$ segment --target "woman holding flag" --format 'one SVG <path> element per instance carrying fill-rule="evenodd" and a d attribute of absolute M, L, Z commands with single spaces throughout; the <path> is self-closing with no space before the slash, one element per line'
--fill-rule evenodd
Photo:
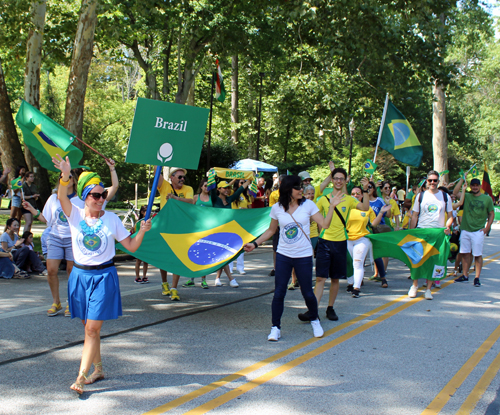
<path fill-rule="evenodd" d="M 313 250 L 310 238 L 310 221 L 312 220 L 323 228 L 329 229 L 335 207 L 344 200 L 345 195 L 340 192 L 330 199 L 330 203 L 326 217 L 323 217 L 315 203 L 310 200 L 303 198 L 302 179 L 298 176 L 285 176 L 281 181 L 279 200 L 272 208 L 270 213 L 271 223 L 268 229 L 254 242 L 246 244 L 244 248 L 246 252 L 251 252 L 263 242 L 267 240 L 277 231 L 279 225 L 280 233 L 280 239 L 276 255 L 275 290 L 272 302 L 272 328 L 268 337 L 268 341 L 278 341 L 281 336 L 281 319 L 284 309 L 284 300 L 286 295 L 288 282 L 294 269 L 299 282 L 301 291 L 307 306 L 314 337 L 322 337 L 324 333 L 318 317 L 318 303 L 312 288 L 312 282 Z"/>
<path fill-rule="evenodd" d="M 113 260 L 115 253 L 115 241 L 120 242 L 129 252 L 135 252 L 141 245 L 145 232 L 151 229 L 151 220 L 143 222 L 139 231 L 133 239 L 116 214 L 103 210 L 103 205 L 108 195 L 100 178 L 95 172 L 85 172 L 80 176 L 77 186 L 77 194 L 84 203 L 84 208 L 74 206 L 68 196 L 68 187 L 71 175 L 71 166 L 68 156 L 65 161 L 58 155 L 52 159 L 56 168 L 61 171 L 61 175 L 58 196 L 62 209 L 69 223 L 75 261 L 68 283 L 69 308 L 72 318 L 79 317 L 85 326 L 85 338 L 79 374 L 71 389 L 82 395 L 85 384 L 89 384 L 104 378 L 100 352 L 100 331 L 104 320 L 115 319 L 121 315 L 122 311 L 118 276 Z M 94 372 L 88 376 L 92 364 L 94 364 Z"/>

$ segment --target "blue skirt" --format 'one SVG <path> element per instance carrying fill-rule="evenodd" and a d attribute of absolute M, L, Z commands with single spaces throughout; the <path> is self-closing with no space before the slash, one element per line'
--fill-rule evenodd
<path fill-rule="evenodd" d="M 118 274 L 115 266 L 98 270 L 83 270 L 74 266 L 70 275 L 68 282 L 68 298 L 69 308 L 72 318 L 79 318 L 84 321 L 90 320 L 105 320 L 116 319 L 122 315 L 122 308 Z"/>

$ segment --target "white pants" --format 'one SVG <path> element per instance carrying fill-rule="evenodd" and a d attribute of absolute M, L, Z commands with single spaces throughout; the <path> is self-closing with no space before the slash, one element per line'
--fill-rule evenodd
<path fill-rule="evenodd" d="M 351 256 L 353 260 L 353 265 L 354 273 L 353 277 L 348 277 L 348 283 L 354 285 L 354 288 L 359 289 L 361 285 L 364 275 L 364 262 L 366 257 L 368 253 L 371 248 L 371 242 L 366 237 L 362 237 L 354 241 L 348 240 L 348 249 Z"/>
<path fill-rule="evenodd" d="M 236 265 L 237 269 L 240 273 L 244 271 L 244 253 L 243 253 L 237 258 Z M 229 267 L 231 274 L 233 271 L 233 267 L 234 261 L 232 261 L 229 263 Z"/>
<path fill-rule="evenodd" d="M 469 232 L 462 229 L 460 237 L 460 253 L 464 254 L 472 252 L 473 257 L 477 257 L 482 256 L 482 252 L 485 235 L 483 231 L 479 230 L 475 232 Z"/>

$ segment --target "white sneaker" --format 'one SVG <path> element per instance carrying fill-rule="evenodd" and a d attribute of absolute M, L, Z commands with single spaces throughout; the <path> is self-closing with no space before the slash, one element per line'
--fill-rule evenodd
<path fill-rule="evenodd" d="M 281 332 L 280 329 L 275 326 L 273 326 L 269 335 L 268 336 L 268 341 L 278 341 L 281 336 Z"/>
<path fill-rule="evenodd" d="M 242 275 L 245 275 L 247 273 L 243 270 L 238 270 L 238 273 Z"/>
<path fill-rule="evenodd" d="M 435 287 L 437 288 L 441 288 L 441 281 L 439 280 L 437 280 L 433 283 L 435 283 Z"/>
<path fill-rule="evenodd" d="M 234 279 L 230 281 L 230 286 L 234 288 L 240 287 L 239 286 L 239 285 L 236 280 L 237 279 Z"/>
<path fill-rule="evenodd" d="M 313 333 L 314 337 L 318 338 L 323 337 L 324 333 L 324 331 L 320 323 L 320 321 L 321 320 L 317 319 L 313 321 L 311 321 L 311 325 L 313 329 Z"/>
<path fill-rule="evenodd" d="M 222 286 L 222 284 L 220 280 L 220 278 L 216 278 L 215 281 L 215 286 Z"/>
<path fill-rule="evenodd" d="M 428 289 L 426 290 L 424 295 L 425 299 L 430 300 L 434 299 L 433 298 L 432 294 L 430 289 Z"/>
<path fill-rule="evenodd" d="M 417 295 L 418 290 L 418 286 L 416 286 L 412 285 L 408 292 L 408 296 L 411 298 L 415 298 Z"/>

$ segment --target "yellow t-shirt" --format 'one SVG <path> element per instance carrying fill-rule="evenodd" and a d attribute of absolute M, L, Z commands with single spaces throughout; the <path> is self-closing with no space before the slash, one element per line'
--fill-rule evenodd
<path fill-rule="evenodd" d="M 317 200 L 318 197 L 322 196 L 322 193 L 320 189 L 320 185 L 316 186 L 314 186 L 315 191 L 314 198 L 313 200 Z"/>
<path fill-rule="evenodd" d="M 407 229 L 409 228 L 410 216 L 410 212 L 412 211 L 408 211 L 405 215 L 401 224 L 400 225 L 402 229 Z"/>
<path fill-rule="evenodd" d="M 252 201 L 250 197 L 248 198 L 251 200 L 247 201 L 243 194 L 240 194 L 239 200 L 239 204 L 236 204 L 236 202 L 232 202 L 232 206 L 231 204 L 232 209 L 246 209 L 250 207 L 251 209 Z"/>
<path fill-rule="evenodd" d="M 338 215 L 334 211 L 329 229 L 323 229 L 320 234 L 320 238 L 331 241 L 343 241 L 347 240 L 347 235 L 343 224 Z M 354 197 L 346 195 L 343 201 L 336 207 L 344 219 L 347 224 L 348 221 L 348 217 L 351 210 L 355 209 L 360 202 Z M 329 209 L 331 193 L 329 196 L 321 197 L 316 203 L 323 216 L 326 217 Z"/>
<path fill-rule="evenodd" d="M 174 190 L 171 184 L 167 180 L 163 180 L 161 187 L 159 187 L 160 197 L 160 209 L 162 209 L 167 202 L 167 194 L 174 194 Z M 189 186 L 183 185 L 181 189 L 175 191 L 175 193 L 178 197 L 188 199 L 193 199 L 193 189 Z"/>
<path fill-rule="evenodd" d="M 367 228 L 368 221 L 373 222 L 377 216 L 371 207 L 368 211 L 362 211 L 357 209 L 353 209 L 350 213 L 348 223 L 347 221 L 348 239 L 351 240 L 357 240 L 366 235 L 370 233 Z"/>
<path fill-rule="evenodd" d="M 394 199 L 390 199 L 391 209 L 391 213 L 392 217 L 394 217 L 401 214 L 398 204 Z"/>
<path fill-rule="evenodd" d="M 310 238 L 318 237 L 319 235 L 318 226 L 316 222 L 312 220 L 310 222 Z"/>
<path fill-rule="evenodd" d="M 272 192 L 269 197 L 269 205 L 271 208 L 274 204 L 278 203 L 279 199 L 279 189 Z"/>

